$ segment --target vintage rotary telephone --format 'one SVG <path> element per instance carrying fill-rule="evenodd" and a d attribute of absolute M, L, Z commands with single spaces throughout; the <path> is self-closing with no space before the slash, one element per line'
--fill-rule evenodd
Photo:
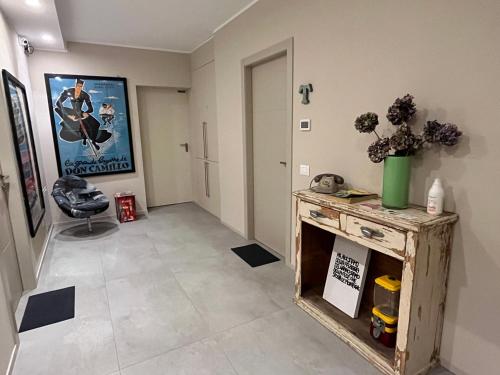
<path fill-rule="evenodd" d="M 310 184 L 310 189 L 315 192 L 326 194 L 333 194 L 337 192 L 341 188 L 344 183 L 344 179 L 340 176 L 335 174 L 325 173 L 326 174 L 321 174 L 314 177 Z M 312 187 L 313 182 L 318 184 Z"/>

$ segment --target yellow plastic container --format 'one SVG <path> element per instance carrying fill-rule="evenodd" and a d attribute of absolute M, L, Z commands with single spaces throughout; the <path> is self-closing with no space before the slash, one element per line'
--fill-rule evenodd
<path fill-rule="evenodd" d="M 401 283 L 396 277 L 389 275 L 385 275 L 375 279 L 374 296 L 374 306 L 372 310 L 372 315 L 370 329 L 370 333 L 375 339 L 379 340 L 385 345 L 389 347 L 393 347 L 396 341 L 399 303 Z"/>

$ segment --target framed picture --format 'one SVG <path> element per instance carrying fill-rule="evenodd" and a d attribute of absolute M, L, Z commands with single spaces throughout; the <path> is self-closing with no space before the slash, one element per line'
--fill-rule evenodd
<path fill-rule="evenodd" d="M 135 172 L 135 168 L 128 101 L 127 83 L 125 78 L 55 74 L 45 74 L 46 87 L 59 176 L 74 175 L 83 177 Z"/>
<path fill-rule="evenodd" d="M 40 176 L 33 136 L 31 122 L 26 93 L 24 85 L 6 70 L 2 70 L 2 74 L 10 119 L 14 143 L 25 207 L 31 237 L 35 236 L 45 213 L 45 206 L 41 184 Z"/>

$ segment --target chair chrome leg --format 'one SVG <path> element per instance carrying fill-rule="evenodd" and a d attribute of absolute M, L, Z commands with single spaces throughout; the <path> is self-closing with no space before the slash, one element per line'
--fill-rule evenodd
<path fill-rule="evenodd" d="M 91 218 L 89 217 L 88 216 L 87 221 L 88 231 L 91 232 L 93 231 L 91 222 Z"/>

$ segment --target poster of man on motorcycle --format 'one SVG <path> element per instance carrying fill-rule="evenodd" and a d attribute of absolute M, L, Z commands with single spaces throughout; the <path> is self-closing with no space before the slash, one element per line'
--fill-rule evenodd
<path fill-rule="evenodd" d="M 120 173 L 130 173 L 135 171 L 128 101 L 126 78 L 51 74 L 45 74 L 46 83 L 54 142 L 60 176 L 68 175 L 89 176 Z"/>

